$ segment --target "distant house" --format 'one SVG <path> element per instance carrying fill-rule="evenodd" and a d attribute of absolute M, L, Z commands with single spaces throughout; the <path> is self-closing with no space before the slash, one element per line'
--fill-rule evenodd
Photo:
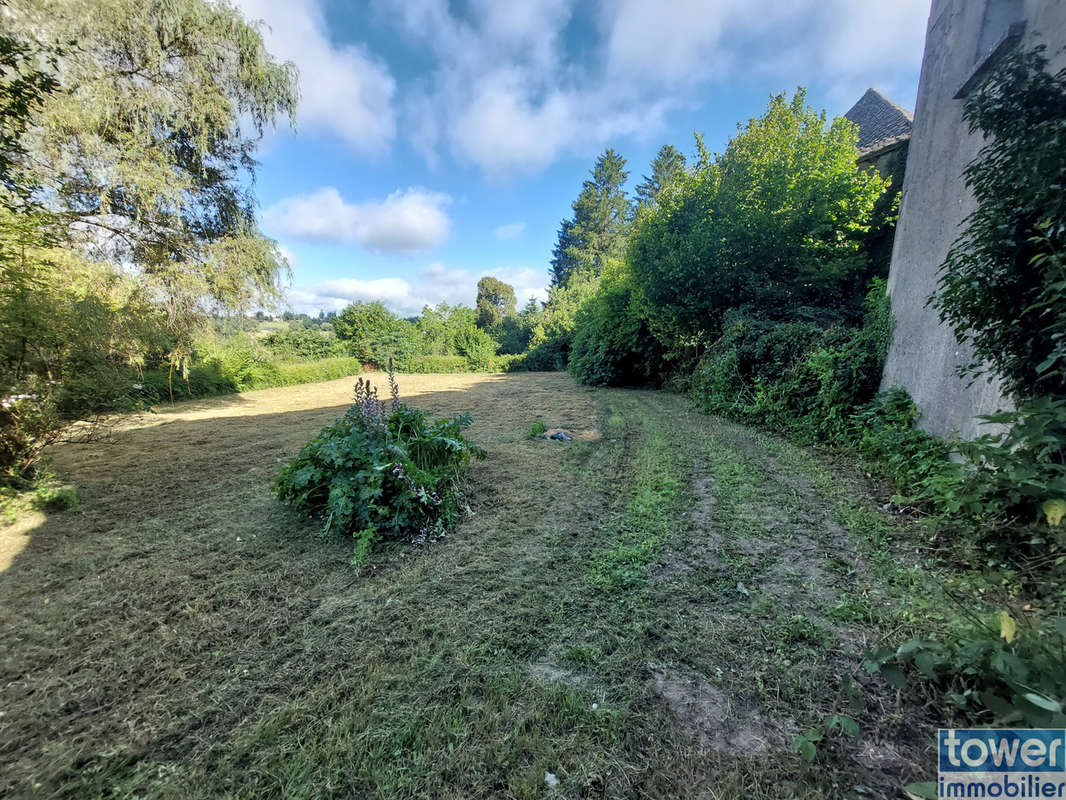
<path fill-rule="evenodd" d="M 886 212 L 903 185 L 913 120 L 912 114 L 874 88 L 870 88 L 844 116 L 858 126 L 859 166 L 872 166 L 884 177 L 891 178 L 891 188 L 879 203 L 875 211 L 878 216 Z M 882 274 L 888 270 L 892 252 L 894 227 L 872 232 L 865 244 L 873 262 Z"/>
<path fill-rule="evenodd" d="M 907 151 L 913 125 L 913 115 L 904 108 L 873 88 L 869 88 L 844 116 L 858 126 L 859 132 L 858 147 L 860 155 L 858 161 L 876 166 L 884 174 L 892 174 L 897 166 L 901 170 L 900 181 L 895 183 L 897 188 L 902 184 L 902 169 L 905 164 Z"/>

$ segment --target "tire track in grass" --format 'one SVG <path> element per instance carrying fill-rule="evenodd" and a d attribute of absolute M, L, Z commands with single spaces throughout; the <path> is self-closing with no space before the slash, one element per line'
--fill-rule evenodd
<path fill-rule="evenodd" d="M 617 497 L 623 504 L 612 534 L 612 546 L 594 556 L 586 578 L 592 587 L 603 590 L 631 589 L 643 586 L 647 582 L 649 566 L 657 559 L 675 527 L 687 483 L 687 471 L 684 459 L 660 415 L 650 412 L 646 400 L 637 396 L 623 396 L 612 402 L 608 418 L 609 434 L 619 434 L 633 439 L 629 481 Z"/>

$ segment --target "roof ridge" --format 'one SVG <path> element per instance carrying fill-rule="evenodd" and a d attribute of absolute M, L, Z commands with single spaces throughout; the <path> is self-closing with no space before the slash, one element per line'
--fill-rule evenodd
<path fill-rule="evenodd" d="M 873 93 L 880 99 L 905 115 L 909 120 L 913 122 L 913 112 L 893 100 L 884 93 L 875 87 L 868 87 L 866 94 Z"/>
<path fill-rule="evenodd" d="M 891 100 L 876 88 L 870 87 L 854 105 L 843 116 L 859 127 L 857 145 L 860 151 L 865 150 L 876 143 L 904 135 L 909 135 L 913 126 L 913 115 L 897 103 Z"/>

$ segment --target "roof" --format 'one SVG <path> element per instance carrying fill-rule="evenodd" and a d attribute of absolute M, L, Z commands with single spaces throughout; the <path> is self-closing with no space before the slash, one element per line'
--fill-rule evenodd
<path fill-rule="evenodd" d="M 909 137 L 913 122 L 913 115 L 905 109 L 887 98 L 875 89 L 870 88 L 844 116 L 859 126 L 858 150 L 863 154 Z"/>

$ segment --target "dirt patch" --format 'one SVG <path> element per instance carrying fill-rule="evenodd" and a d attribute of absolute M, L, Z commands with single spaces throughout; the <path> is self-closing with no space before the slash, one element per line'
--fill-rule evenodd
<path fill-rule="evenodd" d="M 696 677 L 658 670 L 652 673 L 652 685 L 667 704 L 676 721 L 687 734 L 697 741 L 702 751 L 747 756 L 785 749 L 798 728 L 792 720 L 772 720 L 752 704 L 746 703 Z"/>

